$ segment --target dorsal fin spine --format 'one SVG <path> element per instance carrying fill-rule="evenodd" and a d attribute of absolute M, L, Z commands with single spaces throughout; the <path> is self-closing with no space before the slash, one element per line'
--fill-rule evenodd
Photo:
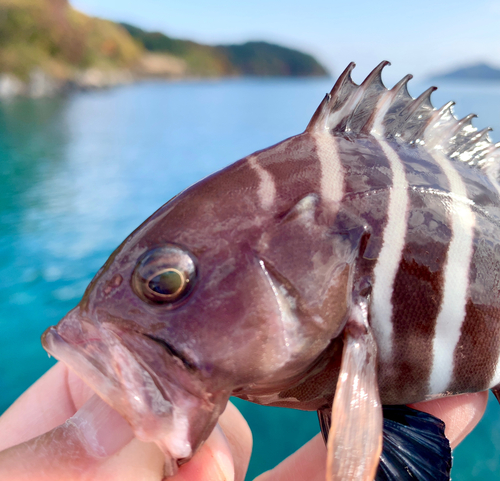
<path fill-rule="evenodd" d="M 453 113 L 454 102 L 450 101 L 434 113 L 429 119 L 424 130 L 423 135 L 428 148 L 432 149 L 441 143 L 443 139 L 447 139 L 446 142 L 454 135 L 454 131 L 457 121 Z"/>
<path fill-rule="evenodd" d="M 328 130 L 331 134 L 352 139 L 360 135 L 372 135 L 378 138 L 410 145 L 419 145 L 429 151 L 436 149 L 451 158 L 465 163 L 473 167 L 484 167 L 487 163 L 496 160 L 500 163 L 500 145 L 492 145 L 488 135 L 489 129 L 485 129 L 480 132 L 472 125 L 473 113 L 458 121 L 453 113 L 453 102 L 449 102 L 438 110 L 433 107 L 430 98 L 436 87 L 430 87 L 415 100 L 409 93 L 407 85 L 412 76 L 408 75 L 403 78 L 389 91 L 382 82 L 382 70 L 390 63 L 384 60 L 365 79 L 360 86 L 353 82 L 351 74 L 355 64 L 351 63 L 340 76 L 330 93 L 323 100 L 306 128 L 308 132 Z"/>
<path fill-rule="evenodd" d="M 465 117 L 461 119 L 456 123 L 455 134 L 461 131 L 465 132 L 469 127 L 475 130 L 475 129 L 472 125 L 472 119 L 476 118 L 478 116 L 475 114 L 470 114 Z"/>
<path fill-rule="evenodd" d="M 445 129 L 449 131 L 451 127 L 449 125 L 451 122 L 455 126 L 456 119 L 453 113 L 453 107 L 456 103 L 452 101 L 450 101 L 444 105 L 433 113 L 428 120 L 426 125 L 426 129 L 435 129 L 439 128 L 444 131 Z"/>
<path fill-rule="evenodd" d="M 319 130 L 323 130 L 328 128 L 327 123 L 329 117 L 336 100 L 338 100 L 338 93 L 345 88 L 346 84 L 350 84 L 354 85 L 350 74 L 356 64 L 352 61 L 339 77 L 331 91 L 325 97 L 315 112 L 311 120 L 306 128 L 306 131 Z"/>
<path fill-rule="evenodd" d="M 430 87 L 417 98 L 409 104 L 408 109 L 407 128 L 403 130 L 401 136 L 410 144 L 415 143 L 424 144 L 423 137 L 428 121 L 432 116 L 435 109 L 434 109 L 430 100 L 431 94 L 438 88 L 434 87 Z"/>
<path fill-rule="evenodd" d="M 330 116 L 328 124 L 330 128 L 330 130 L 334 130 L 338 128 L 342 125 L 342 121 L 355 111 L 363 97 L 364 90 L 362 87 L 358 87 L 358 88 L 354 94 L 350 96 L 350 99 L 344 103 L 342 107 L 335 116 Z M 349 127 L 346 125 L 343 130 L 348 131 Z M 346 124 L 348 122 L 343 122 Z"/>
<path fill-rule="evenodd" d="M 493 129 L 490 127 L 486 127 L 486 128 L 480 131 L 479 130 L 478 137 L 481 138 L 487 136 L 488 136 L 489 132 L 491 132 Z"/>
<path fill-rule="evenodd" d="M 430 101 L 431 94 L 438 89 L 434 86 L 431 86 L 418 97 L 415 100 L 415 108 L 412 110 L 418 110 L 416 109 L 428 102 L 429 106 L 429 107 L 433 107 Z"/>
<path fill-rule="evenodd" d="M 423 107 L 429 109 L 433 107 L 430 101 L 430 97 L 433 92 L 438 89 L 435 87 L 431 87 L 424 91 L 421 95 L 415 99 L 406 107 L 405 112 L 407 119 L 410 119 L 417 111 Z"/>
<path fill-rule="evenodd" d="M 413 78 L 413 74 L 408 74 L 400 80 L 391 90 L 396 93 L 397 93 L 402 89 L 404 88 L 408 94 L 409 97 L 409 94 L 407 89 L 407 85 L 409 81 Z"/>
<path fill-rule="evenodd" d="M 326 120 L 327 116 L 325 112 L 331 99 L 331 94 L 327 93 L 318 107 L 306 128 L 306 131 L 310 131 L 318 129 L 318 125 L 320 124 L 322 120 Z M 326 125 L 324 125 L 322 130 L 326 129 Z"/>
<path fill-rule="evenodd" d="M 395 94 L 394 98 L 396 99 L 398 97 L 405 101 L 406 102 L 412 101 L 413 99 L 408 90 L 408 83 L 413 77 L 413 75 L 409 74 L 406 76 L 399 82 L 394 86 L 392 90 L 394 90 Z"/>
<path fill-rule="evenodd" d="M 382 77 L 382 70 L 387 66 L 391 65 L 389 61 L 382 61 L 378 66 L 373 69 L 371 73 L 367 76 L 363 82 L 362 81 L 361 87 L 366 87 L 375 83 L 379 83 L 378 84 L 383 86 Z"/>
<path fill-rule="evenodd" d="M 359 88 L 360 95 L 356 106 L 347 118 L 345 122 L 346 130 L 350 132 L 360 133 L 369 130 L 372 120 L 373 114 L 376 110 L 376 106 L 380 98 L 387 90 L 382 81 L 382 71 L 386 66 L 391 64 L 387 61 L 383 61 L 368 75 Z"/>
<path fill-rule="evenodd" d="M 471 135 L 469 140 L 452 154 L 451 158 L 457 158 L 462 161 L 469 163 L 471 159 L 475 159 L 478 161 L 482 160 L 484 156 L 488 153 L 491 142 L 489 139 L 489 133 L 492 129 L 488 127 L 480 131 L 477 131 Z"/>

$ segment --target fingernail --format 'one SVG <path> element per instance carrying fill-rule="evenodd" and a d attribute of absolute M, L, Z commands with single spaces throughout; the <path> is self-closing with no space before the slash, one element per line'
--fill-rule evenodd
<path fill-rule="evenodd" d="M 67 422 L 76 426 L 85 440 L 89 450 L 95 457 L 107 457 L 116 453 L 132 440 L 134 436 L 132 429 L 122 416 L 96 395 L 95 395 Z"/>
<path fill-rule="evenodd" d="M 234 466 L 228 441 L 220 426 L 217 424 L 207 442 L 208 447 L 209 447 L 216 462 L 223 475 L 225 480 L 230 481 L 234 480 Z"/>

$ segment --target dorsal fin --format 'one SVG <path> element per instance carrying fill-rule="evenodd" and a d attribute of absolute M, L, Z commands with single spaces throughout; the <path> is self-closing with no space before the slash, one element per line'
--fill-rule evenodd
<path fill-rule="evenodd" d="M 307 131 L 327 130 L 334 134 L 352 138 L 361 135 L 372 135 L 378 138 L 391 139 L 411 145 L 421 145 L 430 150 L 438 149 L 452 159 L 464 162 L 470 166 L 484 168 L 497 179 L 500 168 L 500 144 L 493 144 L 488 136 L 489 128 L 480 131 L 471 124 L 472 114 L 459 121 L 454 115 L 452 108 L 455 103 L 451 102 L 436 110 L 429 99 L 436 87 L 432 87 L 415 99 L 408 93 L 407 83 L 413 76 L 407 75 L 390 90 L 385 87 L 381 78 L 381 72 L 390 62 L 384 61 L 377 66 L 359 86 L 352 81 L 351 73 L 356 64 L 351 63 L 340 76 L 330 93 L 326 95 L 307 126 Z"/>

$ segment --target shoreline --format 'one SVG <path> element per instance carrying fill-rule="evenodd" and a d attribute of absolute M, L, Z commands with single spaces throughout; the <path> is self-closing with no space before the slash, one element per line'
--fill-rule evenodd
<path fill-rule="evenodd" d="M 72 79 L 58 79 L 49 75 L 38 67 L 31 72 L 28 80 L 24 81 L 11 73 L 0 73 L 0 102 L 16 98 L 30 98 L 34 99 L 51 97 L 71 92 L 81 92 L 99 90 L 148 81 L 170 82 L 211 80 L 215 81 L 230 79 L 257 78 L 256 76 L 240 75 L 201 76 L 181 74 L 153 74 L 149 72 L 135 71 L 130 69 L 116 70 L 108 70 L 92 68 L 80 72 Z M 269 75 L 258 77 L 268 79 L 284 78 L 297 79 L 313 79 L 330 78 L 330 75 L 312 76 L 314 75 L 296 76 L 292 75 L 282 76 Z"/>
<path fill-rule="evenodd" d="M 266 75 L 262 76 L 246 75 L 194 75 L 187 73 L 185 69 L 157 68 L 153 68 L 151 64 L 147 66 L 139 64 L 135 68 L 115 69 L 108 69 L 93 67 L 76 72 L 72 77 L 63 79 L 54 77 L 39 67 L 34 68 L 30 73 L 27 80 L 23 80 L 14 74 L 9 72 L 0 73 L 0 102 L 16 98 L 30 98 L 34 99 L 52 97 L 72 92 L 80 92 L 100 90 L 147 81 L 170 82 L 186 82 L 249 79 L 257 78 L 270 80 L 282 78 L 295 79 L 324 79 L 331 78 L 331 75 Z M 479 78 L 470 79 L 456 78 L 441 78 L 438 83 L 445 85 L 465 86 L 471 83 L 480 82 L 489 87 L 500 86 L 499 80 Z M 431 82 L 437 82 L 437 79 L 426 79 Z M 172 67 L 165 65 L 161 67 Z"/>

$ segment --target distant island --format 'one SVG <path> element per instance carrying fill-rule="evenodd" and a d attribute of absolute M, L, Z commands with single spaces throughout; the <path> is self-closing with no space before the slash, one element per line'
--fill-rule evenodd
<path fill-rule="evenodd" d="M 106 20 L 88 16 L 72 8 L 67 0 L 0 0 L 0 98 L 24 95 L 39 97 L 71 89 L 88 89 L 105 87 L 147 78 L 162 78 L 166 79 L 251 76 L 326 76 L 329 72 L 312 56 L 289 48 L 265 42 L 249 42 L 239 45 L 206 45 L 187 40 L 174 39 L 160 32 L 148 32 L 130 24 L 119 24 Z"/>
<path fill-rule="evenodd" d="M 432 76 L 430 79 L 434 81 L 439 80 L 479 80 L 500 81 L 500 70 L 483 63 L 467 66 L 442 74 Z"/>

